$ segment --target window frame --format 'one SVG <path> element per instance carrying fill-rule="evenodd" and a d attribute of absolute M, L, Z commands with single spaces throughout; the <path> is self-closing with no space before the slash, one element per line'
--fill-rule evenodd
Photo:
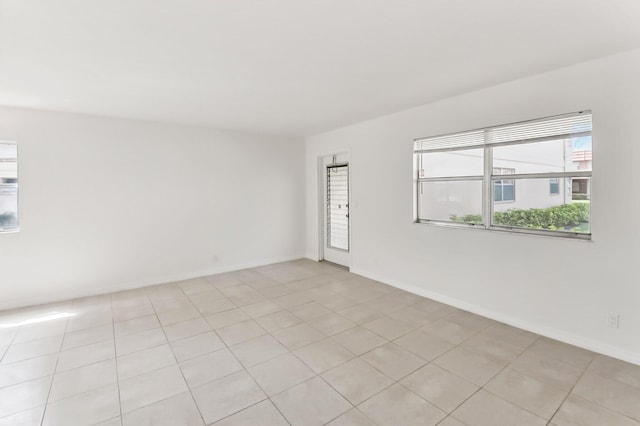
<path fill-rule="evenodd" d="M 584 110 L 579 112 L 489 127 L 481 129 L 438 136 L 431 138 L 419 138 L 414 140 L 414 223 L 427 224 L 448 227 L 474 229 L 502 232 L 539 235 L 584 240 L 592 240 L 591 217 L 591 205 L 589 216 L 589 233 L 525 228 L 493 224 L 494 212 L 494 204 L 503 202 L 494 200 L 494 181 L 503 180 L 503 175 L 494 175 L 493 170 L 493 147 L 527 144 L 584 136 L 592 136 L 592 114 L 590 110 Z M 426 219 L 419 217 L 420 182 L 433 181 L 475 180 L 479 178 L 483 181 L 482 207 L 482 223 L 473 223 Z M 429 178 L 419 177 L 423 172 L 421 168 L 421 154 L 432 152 L 458 151 L 483 148 L 484 164 L 484 176 L 465 176 Z M 494 143 L 488 143 L 488 133 L 494 129 L 531 123 L 540 123 L 552 120 L 578 116 L 584 114 L 589 115 L 590 130 L 567 134 L 561 134 L 550 136 Z M 557 179 L 559 183 L 562 179 L 585 178 L 592 180 L 593 169 L 588 171 L 575 171 L 511 174 L 509 180 L 513 180 L 515 202 L 515 185 L 517 180 L 530 179 Z M 473 145 L 464 145 L 456 142 L 450 147 L 437 147 L 433 149 L 416 149 L 417 144 L 427 139 L 434 139 L 441 141 L 449 136 L 454 137 L 480 133 L 484 134 L 484 144 L 480 146 L 477 142 Z"/>
<path fill-rule="evenodd" d="M 15 147 L 16 155 L 15 159 L 16 169 L 16 178 L 7 178 L 16 181 L 8 183 L 3 182 L 5 178 L 0 178 L 0 187 L 4 187 L 15 188 L 16 196 L 16 226 L 6 228 L 0 225 L 0 235 L 5 234 L 18 233 L 20 230 L 20 203 L 19 199 L 20 195 L 19 184 L 19 150 L 18 143 L 14 141 L 8 141 L 0 140 L 0 146 L 10 146 Z M 0 159 L 0 162 L 11 162 L 10 160 Z"/>
<path fill-rule="evenodd" d="M 492 180 L 493 184 L 492 191 L 492 199 L 494 203 L 514 203 L 516 200 L 516 188 L 514 179 L 499 178 Z M 492 177 L 497 176 L 504 176 L 515 175 L 515 168 L 494 167 L 492 170 Z M 509 199 L 504 198 L 504 186 L 509 186 L 513 187 L 513 198 Z M 501 193 L 501 199 L 496 201 L 495 196 L 496 186 L 500 181 L 499 185 Z M 501 173 L 495 173 L 498 169 Z M 505 181 L 510 181 L 510 183 L 505 183 Z M 510 173 L 503 173 L 507 171 Z"/>

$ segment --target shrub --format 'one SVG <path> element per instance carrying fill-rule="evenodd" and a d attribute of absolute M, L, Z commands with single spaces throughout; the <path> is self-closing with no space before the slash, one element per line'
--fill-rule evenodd
<path fill-rule="evenodd" d="M 494 212 L 494 224 L 499 225 L 526 228 L 555 230 L 569 227 L 573 228 L 589 220 L 590 203 L 573 203 L 541 209 L 513 209 L 502 212 Z M 474 223 L 482 223 L 481 215 L 473 215 L 469 214 L 463 216 L 451 215 L 450 219 L 455 222 Z"/>
<path fill-rule="evenodd" d="M 482 223 L 482 215 L 473 214 L 469 214 L 458 217 L 456 214 L 450 216 L 450 220 L 455 222 L 470 223 Z"/>

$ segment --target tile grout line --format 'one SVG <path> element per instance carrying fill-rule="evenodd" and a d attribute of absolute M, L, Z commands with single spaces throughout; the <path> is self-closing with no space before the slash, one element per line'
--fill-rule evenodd
<path fill-rule="evenodd" d="M 180 367 L 180 362 L 179 362 L 164 328 L 158 314 L 156 307 L 151 299 L 149 297 L 151 305 L 159 324 L 160 324 L 160 328 L 165 336 L 166 342 L 176 362 L 176 366 L 182 378 L 194 404 L 199 414 L 202 421 L 206 426 L 206 422 L 198 404 L 197 403 L 190 386 L 181 368 Z M 187 299 L 200 315 L 200 316 L 206 323 L 206 321 L 198 309 L 193 304 L 191 300 L 186 293 L 184 293 L 183 289 L 178 285 L 177 287 L 179 288 L 181 293 L 184 294 Z M 163 400 L 171 398 L 176 396 L 175 394 L 163 399 Z M 131 411 L 132 412 L 145 407 L 139 407 Z M 157 401 L 147 405 L 149 406 L 161 401 Z"/>
<path fill-rule="evenodd" d="M 69 324 L 69 320 L 67 317 L 65 327 L 65 333 L 63 334 L 63 338 L 61 339 L 59 348 L 57 353 L 55 365 L 51 377 L 51 381 L 49 385 L 49 389 L 46 396 L 44 404 L 44 408 L 41 419 L 40 424 L 42 426 L 46 417 L 47 411 L 48 406 L 49 408 L 49 399 L 51 395 L 51 392 L 57 371 L 58 366 L 64 340 L 64 334 L 65 334 Z M 71 305 L 73 309 L 73 301 Z"/>

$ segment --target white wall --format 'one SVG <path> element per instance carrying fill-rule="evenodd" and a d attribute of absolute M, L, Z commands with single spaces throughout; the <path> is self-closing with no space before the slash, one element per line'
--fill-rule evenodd
<path fill-rule="evenodd" d="M 21 232 L 14 234 L 0 234 L 0 309 L 118 290 L 301 257 L 304 252 L 304 190 L 303 143 L 298 140 L 135 121 L 5 108 L 0 108 L 0 140 L 17 141 L 19 149 L 20 220 Z"/>
<path fill-rule="evenodd" d="M 640 364 L 640 284 L 637 269 L 640 244 L 640 198 L 633 190 L 640 158 L 638 138 L 638 119 L 640 115 L 640 49 L 489 88 L 308 138 L 306 146 L 307 188 L 307 257 L 317 258 L 318 236 L 317 156 L 350 150 L 351 165 L 352 271 L 521 327 Z M 593 238 L 591 242 L 566 239 L 465 229 L 453 229 L 412 223 L 413 190 L 412 185 L 412 139 L 584 110 L 593 110 L 593 146 L 592 226 Z M 620 329 L 607 328 L 606 319 L 609 312 L 621 313 Z"/>

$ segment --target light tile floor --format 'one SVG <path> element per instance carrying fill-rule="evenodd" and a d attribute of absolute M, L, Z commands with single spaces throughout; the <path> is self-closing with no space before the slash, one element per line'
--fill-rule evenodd
<path fill-rule="evenodd" d="M 186 281 L 0 313 L 0 425 L 241 425 L 475 425 L 595 425 L 640 425 L 640 367 L 628 364 L 502 324 L 350 273 L 329 264 L 300 260 Z M 69 315 L 55 319 L 53 313 Z"/>

